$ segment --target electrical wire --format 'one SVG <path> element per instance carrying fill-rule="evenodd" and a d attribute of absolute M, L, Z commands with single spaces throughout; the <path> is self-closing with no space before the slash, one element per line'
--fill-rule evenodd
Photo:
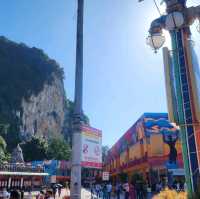
<path fill-rule="evenodd" d="M 196 27 L 197 30 L 200 34 L 200 17 L 198 20 L 198 25 Z"/>
<path fill-rule="evenodd" d="M 154 3 L 158 12 L 160 15 L 161 16 L 162 15 L 159 8 L 157 3 L 156 0 L 153 0 Z"/>

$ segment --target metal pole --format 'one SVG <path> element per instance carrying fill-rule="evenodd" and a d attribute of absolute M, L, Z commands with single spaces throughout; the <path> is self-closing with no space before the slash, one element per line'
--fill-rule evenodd
<path fill-rule="evenodd" d="M 200 18 L 200 6 L 192 7 L 187 8 L 186 4 L 187 0 L 163 0 L 166 4 L 166 10 L 167 14 L 162 16 L 151 23 L 150 34 L 155 36 L 156 33 L 162 33 L 162 29 L 167 29 L 170 33 L 172 44 L 172 54 L 168 53 L 168 49 L 164 49 L 164 53 L 165 71 L 168 102 L 169 119 L 180 127 L 180 132 L 182 144 L 183 158 L 187 185 L 188 195 L 191 196 L 192 192 L 196 192 L 198 189 L 198 184 L 200 172 L 200 138 L 199 134 L 200 130 L 200 100 L 198 88 L 198 80 L 197 76 L 199 67 L 198 66 L 190 39 L 190 26 L 196 18 Z M 175 15 L 178 13 L 183 19 L 183 23 L 179 25 L 176 23 L 180 20 Z M 168 23 L 170 19 L 171 16 L 173 25 L 171 28 Z"/>
<path fill-rule="evenodd" d="M 72 159 L 71 178 L 71 182 L 70 191 L 71 199 L 81 199 L 81 134 L 82 112 L 82 101 L 83 79 L 83 22 L 84 0 L 78 0 L 77 22 L 77 33 L 76 54 L 76 64 L 75 85 L 75 98 L 74 111 L 74 115 L 72 143 Z"/>

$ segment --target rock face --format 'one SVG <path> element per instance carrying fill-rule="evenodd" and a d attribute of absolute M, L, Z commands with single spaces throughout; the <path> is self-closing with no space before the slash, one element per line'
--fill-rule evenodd
<path fill-rule="evenodd" d="M 22 150 L 20 146 L 19 147 L 19 143 L 17 146 L 13 151 L 11 155 L 11 163 L 24 163 L 24 160 Z"/>
<path fill-rule="evenodd" d="M 49 136 L 61 134 L 63 128 L 65 116 L 65 94 L 63 82 L 62 80 L 55 76 L 51 84 L 44 84 L 43 90 L 36 95 L 38 96 L 32 95 L 28 100 L 22 99 L 22 111 L 21 118 L 22 124 L 20 128 L 21 135 L 26 137 L 37 136 L 48 138 Z"/>

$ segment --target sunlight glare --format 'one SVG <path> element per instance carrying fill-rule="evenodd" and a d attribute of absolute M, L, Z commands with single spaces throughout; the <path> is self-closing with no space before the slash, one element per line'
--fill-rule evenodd
<path fill-rule="evenodd" d="M 165 42 L 164 46 L 169 48 L 170 50 L 171 48 L 171 40 L 169 32 L 165 30 L 163 30 L 163 33 L 165 37 Z"/>

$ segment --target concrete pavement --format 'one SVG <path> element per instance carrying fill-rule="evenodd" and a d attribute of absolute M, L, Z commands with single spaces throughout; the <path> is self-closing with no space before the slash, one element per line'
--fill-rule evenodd
<path fill-rule="evenodd" d="M 93 196 L 93 198 L 91 196 L 91 192 L 86 189 L 83 188 L 81 191 L 81 199 L 92 199 L 97 199 L 96 195 Z M 70 194 L 70 193 L 69 189 L 63 189 L 60 197 L 59 197 L 57 192 L 56 194 L 56 199 L 63 199 L 64 196 L 69 196 Z M 32 199 L 35 199 L 37 194 L 40 192 L 32 192 L 32 197 L 33 195 Z M 124 194 L 121 194 L 120 197 L 120 199 L 124 199 Z M 28 196 L 26 192 L 24 199 L 25 197 L 25 199 L 29 199 L 28 198 L 27 196 Z M 112 196 L 111 199 L 117 199 L 116 197 Z M 146 199 L 150 199 L 153 197 L 149 197 Z M 102 199 L 101 197 L 100 199 Z"/>

